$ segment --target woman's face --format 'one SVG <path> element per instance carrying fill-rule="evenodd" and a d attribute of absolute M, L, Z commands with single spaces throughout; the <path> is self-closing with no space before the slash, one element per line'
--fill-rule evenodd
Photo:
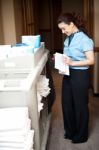
<path fill-rule="evenodd" d="M 69 24 L 67 24 L 63 22 L 62 22 L 58 24 L 59 29 L 61 29 L 62 33 L 68 36 L 72 34 L 73 33 L 73 29 L 74 25 L 72 22 Z"/>

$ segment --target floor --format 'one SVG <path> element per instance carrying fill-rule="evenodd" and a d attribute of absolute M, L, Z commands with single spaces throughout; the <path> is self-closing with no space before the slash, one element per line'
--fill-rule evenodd
<path fill-rule="evenodd" d="M 62 114 L 61 105 L 61 87 L 62 75 L 59 75 L 58 72 L 54 72 L 53 74 L 53 78 L 56 92 L 56 99 L 53 106 L 52 111 L 52 117 L 51 126 L 49 134 L 47 150 L 99 150 L 99 97 L 93 95 L 92 90 L 90 90 L 90 94 L 89 95 L 90 99 L 89 104 L 90 118 L 89 129 L 90 133 L 89 134 L 89 138 L 87 142 L 86 143 L 78 144 L 74 144 L 69 140 L 63 138 L 64 133 L 63 126 Z"/>

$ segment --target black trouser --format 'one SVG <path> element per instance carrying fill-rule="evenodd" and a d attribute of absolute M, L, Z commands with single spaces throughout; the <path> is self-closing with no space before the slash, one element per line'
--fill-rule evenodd
<path fill-rule="evenodd" d="M 70 72 L 70 76 L 65 76 L 63 77 L 62 88 L 62 108 L 63 112 L 64 128 L 66 132 L 66 134 L 70 137 L 74 136 L 76 138 L 80 140 L 80 139 L 82 140 L 88 137 L 88 123 L 89 119 L 88 102 L 88 96 L 89 78 L 89 74 L 88 70 L 81 70 L 71 69 Z"/>

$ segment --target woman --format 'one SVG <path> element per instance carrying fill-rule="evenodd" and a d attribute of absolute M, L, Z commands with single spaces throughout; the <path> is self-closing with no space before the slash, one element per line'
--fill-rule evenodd
<path fill-rule="evenodd" d="M 73 143 L 79 143 L 86 142 L 88 138 L 88 128 L 89 118 L 88 101 L 88 97 L 89 77 L 89 71 L 88 73 L 89 66 L 94 64 L 94 54 L 93 49 L 94 45 L 92 39 L 89 38 L 86 32 L 83 21 L 79 15 L 77 15 L 69 13 L 65 13 L 61 15 L 60 15 L 58 19 L 58 26 L 60 30 L 61 28 L 62 33 L 66 35 L 66 38 L 64 42 L 64 55 L 67 55 L 62 60 L 64 63 L 69 65 L 70 72 L 69 76 L 64 75 L 62 85 L 62 104 L 63 116 L 65 133 L 64 136 L 65 139 L 71 139 Z"/>

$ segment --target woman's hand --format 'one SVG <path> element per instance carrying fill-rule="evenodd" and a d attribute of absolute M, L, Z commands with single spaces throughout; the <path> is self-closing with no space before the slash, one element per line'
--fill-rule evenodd
<path fill-rule="evenodd" d="M 66 56 L 63 56 L 62 61 L 65 65 L 70 65 L 68 66 L 72 65 L 72 61 L 73 62 L 70 58 L 71 57 Z"/>

